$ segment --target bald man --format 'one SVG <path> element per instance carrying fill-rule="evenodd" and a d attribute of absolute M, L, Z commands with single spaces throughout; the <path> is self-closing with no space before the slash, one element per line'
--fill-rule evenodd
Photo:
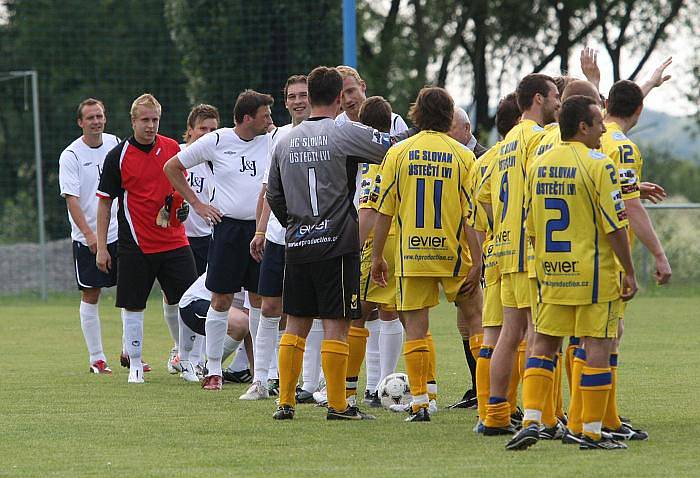
<path fill-rule="evenodd" d="M 471 131 L 471 123 L 468 115 L 464 109 L 460 107 L 455 107 L 451 128 L 449 132 L 448 131 L 449 136 L 458 141 L 473 152 L 478 159 L 487 149 L 478 143 L 476 138 Z"/>

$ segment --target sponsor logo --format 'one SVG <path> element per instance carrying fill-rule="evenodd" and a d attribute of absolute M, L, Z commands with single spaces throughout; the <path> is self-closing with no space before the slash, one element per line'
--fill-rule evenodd
<path fill-rule="evenodd" d="M 494 240 L 496 244 L 507 243 L 511 242 L 510 235 L 510 231 L 501 231 L 500 233 L 494 236 Z"/>
<path fill-rule="evenodd" d="M 257 169 L 256 168 L 256 161 L 254 160 L 247 160 L 246 161 L 245 156 L 241 156 L 241 168 L 238 172 L 244 173 L 247 171 L 251 172 L 250 176 L 256 176 Z"/>
<path fill-rule="evenodd" d="M 88 163 L 84 163 L 83 166 L 83 167 L 87 167 L 92 165 L 94 163 L 90 162 L 86 162 Z"/>
<path fill-rule="evenodd" d="M 577 265 L 579 261 L 543 261 L 543 268 L 546 274 L 571 273 L 575 273 L 579 272 L 577 269 Z"/>
<path fill-rule="evenodd" d="M 615 190 L 610 193 L 613 201 L 617 202 L 622 200 L 622 195 L 620 190 L 618 189 L 616 190 Z"/>
<path fill-rule="evenodd" d="M 391 139 L 389 134 L 380 132 L 381 131 L 373 130 L 372 142 L 377 144 L 389 147 L 391 144 Z"/>
<path fill-rule="evenodd" d="M 350 306 L 352 310 L 358 309 L 358 295 L 356 294 L 352 294 L 351 298 L 351 302 Z"/>
<path fill-rule="evenodd" d="M 194 174 L 190 173 L 188 176 L 188 181 L 192 189 L 199 195 L 203 190 L 204 184 L 204 177 L 200 177 Z"/>
<path fill-rule="evenodd" d="M 133 340 L 131 344 L 132 344 L 132 346 L 136 347 L 140 346 L 141 342 L 138 340 Z"/>
<path fill-rule="evenodd" d="M 632 169 L 622 169 L 622 167 L 619 171 L 620 182 L 624 184 L 633 184 L 637 182 L 636 172 Z"/>
<path fill-rule="evenodd" d="M 604 153 L 592 149 L 590 150 L 589 151 L 589 156 L 592 158 L 597 160 L 602 159 L 607 157 Z"/>
<path fill-rule="evenodd" d="M 446 249 L 446 237 L 428 236 L 419 236 L 409 236 L 408 241 L 409 249 L 422 249 L 426 248 L 435 249 Z"/>
<path fill-rule="evenodd" d="M 330 225 L 330 220 L 326 219 L 320 223 L 311 225 L 305 224 L 300 225 L 296 232 L 296 237 L 301 238 L 310 235 L 321 234 L 328 230 Z"/>
<path fill-rule="evenodd" d="M 230 155 L 234 155 L 237 153 L 234 151 L 224 151 L 223 154 Z"/>
<path fill-rule="evenodd" d="M 612 140 L 623 141 L 627 139 L 627 138 L 624 133 L 620 132 L 621 131 L 617 131 L 612 133 Z"/>

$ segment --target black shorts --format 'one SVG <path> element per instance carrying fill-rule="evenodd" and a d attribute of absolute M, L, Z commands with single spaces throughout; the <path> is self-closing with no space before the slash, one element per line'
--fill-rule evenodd
<path fill-rule="evenodd" d="M 270 241 L 266 241 L 265 248 L 262 260 L 260 264 L 260 278 L 258 288 L 259 295 L 266 297 L 282 297 L 285 259 L 285 246 Z"/>
<path fill-rule="evenodd" d="M 118 256 L 117 241 L 107 245 L 112 262 L 112 268 L 108 273 L 104 273 L 97 268 L 96 263 L 96 255 L 92 253 L 88 247 L 77 241 L 73 241 L 73 255 L 76 280 L 79 290 L 113 287 L 117 284 L 117 272 Z"/>
<path fill-rule="evenodd" d="M 118 265 L 116 306 L 123 308 L 134 310 L 144 309 L 155 279 L 157 279 L 165 295 L 168 304 L 177 304 L 184 293 L 197 278 L 196 267 L 190 246 L 186 246 L 173 250 L 159 253 L 145 254 L 141 252 L 125 252 L 120 255 Z"/>
<path fill-rule="evenodd" d="M 360 286 L 360 253 L 353 253 L 317 262 L 301 264 L 286 264 L 284 273 L 283 308 L 285 313 L 301 317 L 318 317 L 323 319 L 338 318 L 356 319 L 361 317 L 360 310 L 359 292 Z"/>
<path fill-rule="evenodd" d="M 206 270 L 209 247 L 211 240 L 211 235 L 198 237 L 187 237 L 194 256 L 196 266 L 197 274 L 202 275 Z"/>
<path fill-rule="evenodd" d="M 206 335 L 205 328 L 207 313 L 210 306 L 210 301 L 202 299 L 191 302 L 185 307 L 179 309 L 180 313 L 180 316 L 185 324 L 193 331 L 201 335 Z"/>
<path fill-rule="evenodd" d="M 206 288 L 214 293 L 227 294 L 235 293 L 242 288 L 250 292 L 257 293 L 259 277 L 259 265 L 250 254 L 250 243 L 254 236 L 256 225 L 254 220 L 248 221 L 238 220 L 225 217 L 222 221 L 214 226 L 213 233 L 208 255 L 208 268 L 206 282 Z"/>

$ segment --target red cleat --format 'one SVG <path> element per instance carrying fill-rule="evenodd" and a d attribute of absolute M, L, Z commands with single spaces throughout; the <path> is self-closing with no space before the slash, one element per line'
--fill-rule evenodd
<path fill-rule="evenodd" d="M 218 391 L 222 389 L 223 380 L 221 376 L 217 375 L 206 376 L 202 384 L 202 388 L 205 390 L 211 390 Z"/>
<path fill-rule="evenodd" d="M 90 365 L 89 373 L 112 375 L 112 370 L 107 366 L 106 362 L 102 360 L 99 360 Z"/>
<path fill-rule="evenodd" d="M 120 355 L 120 362 L 121 366 L 125 368 L 129 368 L 130 366 L 130 360 L 128 355 L 124 352 L 123 351 Z M 143 372 L 149 372 L 152 370 L 150 365 L 142 360 L 142 364 Z"/>

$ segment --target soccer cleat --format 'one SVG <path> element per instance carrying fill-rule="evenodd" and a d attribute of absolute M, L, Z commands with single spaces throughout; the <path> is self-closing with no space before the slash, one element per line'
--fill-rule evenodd
<path fill-rule="evenodd" d="M 120 365 L 125 368 L 130 368 L 130 360 L 128 355 L 124 352 L 123 351 L 120 355 Z M 145 373 L 152 371 L 150 365 L 142 360 L 141 362 L 143 371 Z"/>
<path fill-rule="evenodd" d="M 641 441 L 648 440 L 649 436 L 647 432 L 639 429 L 635 429 L 627 425 L 623 424 L 616 430 L 604 429 L 604 431 L 608 433 L 613 440 L 637 440 Z"/>
<path fill-rule="evenodd" d="M 566 432 L 566 428 L 561 422 L 557 421 L 556 425 L 552 427 L 546 427 L 542 426 L 539 431 L 539 439 L 546 440 L 557 440 L 562 439 Z"/>
<path fill-rule="evenodd" d="M 568 424 L 568 417 L 565 413 L 563 416 L 557 416 L 557 419 L 565 426 L 569 425 Z"/>
<path fill-rule="evenodd" d="M 517 431 L 515 427 L 511 425 L 501 427 L 492 427 L 484 426 L 483 432 L 484 436 L 514 435 Z"/>
<path fill-rule="evenodd" d="M 563 436 L 561 440 L 562 440 L 562 444 L 571 444 L 580 445 L 580 444 L 582 440 L 582 435 L 578 435 L 573 433 L 567 428 L 565 431 Z"/>
<path fill-rule="evenodd" d="M 231 371 L 226 368 L 223 372 L 223 378 L 226 382 L 239 383 L 252 383 L 253 377 L 249 369 L 238 371 Z"/>
<path fill-rule="evenodd" d="M 175 374 L 179 373 L 183 371 L 182 367 L 180 364 L 180 360 L 177 347 L 173 347 L 170 352 L 170 355 L 167 364 L 167 369 L 169 374 Z"/>
<path fill-rule="evenodd" d="M 267 387 L 263 385 L 260 381 L 255 381 L 244 394 L 239 397 L 240 400 L 246 400 L 250 401 L 259 400 L 263 400 L 269 398 L 269 393 Z"/>
<path fill-rule="evenodd" d="M 200 379 L 196 372 L 195 367 L 188 361 L 182 361 L 179 365 L 183 368 L 180 376 L 185 382 L 199 383 Z"/>
<path fill-rule="evenodd" d="M 322 389 L 317 392 L 313 392 L 313 397 L 317 404 L 317 405 L 326 407 L 328 402 L 327 400 L 327 396 L 326 389 L 324 386 Z"/>
<path fill-rule="evenodd" d="M 435 399 L 433 399 L 429 401 L 428 410 L 431 415 L 438 412 L 438 408 L 437 403 Z"/>
<path fill-rule="evenodd" d="M 483 423 L 479 418 L 476 423 L 472 430 L 473 432 L 479 434 L 483 434 L 484 432 L 484 425 Z"/>
<path fill-rule="evenodd" d="M 382 406 L 381 401 L 379 397 L 378 392 L 370 393 L 367 389 L 364 396 L 363 402 L 367 405 L 373 408 L 381 408 Z"/>
<path fill-rule="evenodd" d="M 98 360 L 90 365 L 89 371 L 90 373 L 99 374 L 112 375 L 112 370 L 108 366 L 104 360 Z"/>
<path fill-rule="evenodd" d="M 278 406 L 277 410 L 273 413 L 273 419 L 278 420 L 289 420 L 294 419 L 295 409 L 289 405 L 281 405 L 283 406 Z"/>
<path fill-rule="evenodd" d="M 144 383 L 143 374 L 143 370 L 140 368 L 134 368 L 130 370 L 128 378 L 128 383 L 135 383 L 139 384 Z"/>
<path fill-rule="evenodd" d="M 515 412 L 511 414 L 510 421 L 511 419 L 511 424 L 516 430 L 516 431 L 520 429 L 522 427 L 523 415 L 524 417 L 522 410 L 518 407 L 517 407 Z"/>
<path fill-rule="evenodd" d="M 207 376 L 208 371 L 204 365 L 202 364 L 196 364 L 194 367 L 195 372 L 201 381 L 202 380 Z"/>
<path fill-rule="evenodd" d="M 279 379 L 268 379 L 267 383 L 267 387 L 269 395 L 270 396 L 278 396 L 279 394 Z"/>
<path fill-rule="evenodd" d="M 579 449 L 584 450 L 596 449 L 613 450 L 618 450 L 627 449 L 627 445 L 609 438 L 602 438 L 596 441 L 589 437 L 585 435 L 581 436 L 581 441 L 579 445 Z"/>
<path fill-rule="evenodd" d="M 505 445 L 506 450 L 524 450 L 537 443 L 540 437 L 539 426 L 536 424 L 532 424 L 522 429 Z"/>
<path fill-rule="evenodd" d="M 202 388 L 205 390 L 218 391 L 222 390 L 223 380 L 221 376 L 217 375 L 211 375 L 204 378 L 202 384 Z"/>
<path fill-rule="evenodd" d="M 618 418 L 621 422 L 629 427 L 632 427 L 632 423 L 630 418 L 624 417 L 620 415 L 618 415 Z"/>
<path fill-rule="evenodd" d="M 305 404 L 316 403 L 314 399 L 314 394 L 302 389 L 298 389 L 296 393 L 296 402 L 299 404 Z"/>
<path fill-rule="evenodd" d="M 409 416 L 403 421 L 408 422 L 431 422 L 430 416 L 430 412 L 429 414 L 428 408 L 424 407 L 419 408 L 416 412 L 413 411 L 412 406 L 409 409 Z"/>
<path fill-rule="evenodd" d="M 411 404 L 409 403 L 405 403 L 407 404 L 392 404 L 389 406 L 389 410 L 396 413 L 401 413 L 410 412 L 411 408 Z"/>
<path fill-rule="evenodd" d="M 372 415 L 361 412 L 358 407 L 354 406 L 349 406 L 343 411 L 338 411 L 332 408 L 328 408 L 326 419 L 328 420 L 375 420 L 376 418 Z"/>
<path fill-rule="evenodd" d="M 446 407 L 449 409 L 476 409 L 478 404 L 477 405 L 477 401 L 476 392 L 472 389 L 468 389 L 465 393 L 461 399 L 455 403 Z"/>

